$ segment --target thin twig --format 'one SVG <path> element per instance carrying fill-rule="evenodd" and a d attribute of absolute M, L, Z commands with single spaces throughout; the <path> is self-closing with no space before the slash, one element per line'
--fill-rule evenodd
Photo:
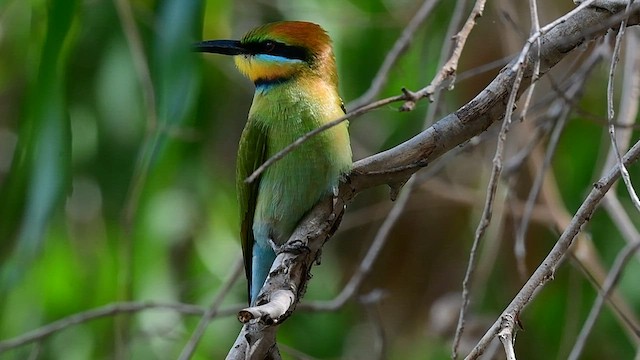
<path fill-rule="evenodd" d="M 514 251 L 517 261 L 520 274 L 526 279 L 526 266 L 525 257 L 526 253 L 525 242 L 525 237 L 528 227 L 530 216 L 543 183 L 546 171 L 550 166 L 553 155 L 560 138 L 560 135 L 568 117 L 571 109 L 570 105 L 575 103 L 581 93 L 588 76 L 594 68 L 601 60 L 605 52 L 604 47 L 600 46 L 592 54 L 585 62 L 582 68 L 576 72 L 574 76 L 576 79 L 566 93 L 562 92 L 562 96 L 558 101 L 559 103 L 549 109 L 560 109 L 549 143 L 547 147 L 547 151 L 541 167 L 537 173 L 528 196 L 524 212 L 519 226 L 517 230 Z"/>
<path fill-rule="evenodd" d="M 233 266 L 228 278 L 221 286 L 210 306 L 200 320 L 196 328 L 188 342 L 183 349 L 178 359 L 181 360 L 187 360 L 191 358 L 198 344 L 211 320 L 217 315 L 222 302 L 242 273 L 243 267 L 243 263 L 242 259 L 238 259 Z"/>
<path fill-rule="evenodd" d="M 400 36 L 396 41 L 391 49 L 387 54 L 383 62 L 371 83 L 370 87 L 359 97 L 349 103 L 348 108 L 356 109 L 371 102 L 380 92 L 388 81 L 389 74 L 401 56 L 407 50 L 417 31 L 423 24 L 435 6 L 441 0 L 425 0 L 421 6 L 407 25 Z"/>
<path fill-rule="evenodd" d="M 535 90 L 536 84 L 539 77 L 540 71 L 540 50 L 541 46 L 540 39 L 539 36 L 536 40 L 536 52 L 533 76 L 531 85 L 529 88 L 524 102 L 523 109 L 520 115 L 520 119 L 521 121 L 525 119 L 527 114 L 532 97 Z M 537 5 L 537 0 L 529 0 L 530 14 L 532 25 L 530 33 L 531 35 L 536 33 L 540 31 L 540 26 Z"/>
<path fill-rule="evenodd" d="M 528 90 L 520 117 L 521 122 L 525 120 L 536 85 L 540 70 L 540 50 L 541 46 L 540 39 L 539 36 L 536 40 L 536 53 L 532 83 Z M 525 259 L 526 255 L 526 248 L 524 242 L 524 236 L 521 238 L 516 237 L 515 248 L 515 252 L 518 271 L 523 279 L 526 279 L 526 263 Z M 537 8 L 537 4 L 536 0 L 529 0 L 530 14 L 532 25 L 530 33 L 531 35 L 539 32 L 540 30 L 539 18 Z"/>
<path fill-rule="evenodd" d="M 625 62 L 623 76 L 623 81 L 620 99 L 620 104 L 616 123 L 625 127 L 616 132 L 616 137 L 619 148 L 626 148 L 631 140 L 632 132 L 632 127 L 635 123 L 639 108 L 640 86 L 640 48 L 640 34 L 636 31 L 628 31 L 626 37 Z M 628 243 L 639 236 L 638 231 L 620 202 L 616 192 L 612 191 L 605 197 L 604 204 L 609 216 Z M 611 146 L 605 165 L 607 167 L 613 166 L 618 161 L 613 148 Z"/>
<path fill-rule="evenodd" d="M 459 344 L 464 330 L 466 315 L 470 300 L 470 290 L 471 278 L 475 270 L 476 264 L 477 250 L 486 230 L 490 224 L 496 192 L 503 164 L 502 159 L 504 151 L 504 147 L 511 122 L 514 107 L 520 84 L 524 74 L 524 61 L 522 66 L 518 68 L 509 98 L 503 122 L 498 138 L 495 154 L 493 160 L 493 166 L 489 182 L 487 186 L 487 192 L 483 211 L 476 229 L 473 243 L 470 251 L 468 263 L 462 286 L 462 305 L 460 311 L 452 348 L 452 358 L 457 359 L 457 353 Z"/>
<path fill-rule="evenodd" d="M 518 60 L 512 67 L 513 72 L 517 70 L 525 60 L 526 57 L 529 53 L 530 49 L 534 42 L 537 42 L 540 37 L 545 34 L 550 30 L 554 28 L 558 25 L 564 23 L 568 19 L 584 9 L 590 6 L 596 0 L 587 0 L 580 4 L 580 5 L 561 17 L 557 19 L 545 26 L 541 28 L 536 32 L 530 36 L 519 55 Z"/>
<path fill-rule="evenodd" d="M 453 14 L 445 35 L 443 44 L 438 64 L 439 71 L 432 80 L 433 84 L 444 70 L 445 71 L 446 62 L 450 55 L 454 43 L 449 39 L 455 39 L 454 33 L 458 28 L 462 19 L 467 2 L 467 0 L 458 0 L 454 9 Z M 441 94 L 440 88 L 433 95 L 431 104 L 428 109 L 423 126 L 423 129 L 431 125 L 433 122 L 440 103 L 439 99 Z"/>
<path fill-rule="evenodd" d="M 615 72 L 616 66 L 619 60 L 620 49 L 626 26 L 627 19 L 623 19 L 618 30 L 614 47 L 610 69 L 607 90 L 607 102 L 608 114 L 607 118 L 609 123 L 609 132 L 614 153 L 621 170 L 622 178 L 626 187 L 633 204 L 639 212 L 640 210 L 640 200 L 633 186 L 628 172 L 622 161 L 621 155 L 619 150 L 615 133 L 615 127 L 613 124 L 614 117 L 613 102 L 613 92 Z M 625 12 L 628 12 L 634 0 L 628 0 Z"/>
<path fill-rule="evenodd" d="M 202 307 L 189 304 L 177 303 L 161 303 L 150 301 L 143 302 L 121 302 L 109 304 L 104 306 L 71 315 L 16 337 L 0 341 L 0 353 L 30 343 L 43 340 L 52 335 L 73 326 L 85 323 L 100 318 L 114 316 L 127 313 L 135 313 L 147 310 L 168 310 L 177 312 L 186 315 L 201 316 L 207 311 Z M 241 306 L 234 306 L 219 311 L 217 316 L 229 316 L 237 313 Z"/>
<path fill-rule="evenodd" d="M 591 72 L 599 62 L 603 59 L 605 55 L 609 55 L 609 46 L 603 43 L 596 48 L 582 64 L 578 70 L 573 72 L 568 81 L 568 87 L 565 91 L 565 86 L 560 86 L 552 80 L 550 81 L 554 92 L 552 96 L 554 100 L 550 105 L 546 100 L 535 106 L 544 107 L 545 111 L 544 116 L 543 123 L 535 127 L 534 132 L 525 146 L 507 161 L 503 172 L 507 177 L 518 171 L 540 142 L 551 130 L 549 119 L 557 119 L 567 107 L 574 109 L 577 105 L 577 97 L 572 89 L 576 89 L 576 83 L 580 83 L 583 86 Z M 575 95 L 570 97 L 570 93 Z"/>
<path fill-rule="evenodd" d="M 525 236 L 528 228 L 529 222 L 535 203 L 544 180 L 545 174 L 551 165 L 555 152 L 568 117 L 570 113 L 570 108 L 565 106 L 562 113 L 555 123 L 545 154 L 542 166 L 538 171 L 530 190 L 524 210 L 520 225 L 517 230 L 515 245 L 515 253 L 517 261 L 518 271 L 523 279 L 527 279 Z"/>
<path fill-rule="evenodd" d="M 433 88 L 428 91 L 424 89 L 425 93 L 433 94 L 437 88 L 441 86 L 443 82 L 450 77 L 454 77 L 458 67 L 459 60 L 469 35 L 475 26 L 478 18 L 482 16 L 486 1 L 484 0 L 477 0 L 470 14 L 462 28 L 457 34 L 453 36 L 455 43 L 454 49 L 449 59 L 442 68 L 442 69 L 430 85 Z"/>
<path fill-rule="evenodd" d="M 616 258 L 610 272 L 605 281 L 604 286 L 595 301 L 586 320 L 584 325 L 568 358 L 570 360 L 576 360 L 580 356 L 588 337 L 602 308 L 604 301 L 610 295 L 611 291 L 617 283 L 620 277 L 622 271 L 635 252 L 640 249 L 640 238 L 637 238 L 633 243 L 629 243 L 620 252 Z"/>
<path fill-rule="evenodd" d="M 428 96 L 433 101 L 432 97 L 438 89 L 442 88 L 445 82 L 449 82 L 448 87 L 451 88 L 455 81 L 455 75 L 457 71 L 459 60 L 469 35 L 476 24 L 476 20 L 482 16 L 486 0 L 476 0 L 474 7 L 462 28 L 457 34 L 453 36 L 455 43 L 454 49 L 449 59 L 440 70 L 429 85 L 416 92 L 410 92 L 413 96 L 404 103 L 401 109 L 404 111 L 409 111 L 413 109 L 417 101 Z"/>

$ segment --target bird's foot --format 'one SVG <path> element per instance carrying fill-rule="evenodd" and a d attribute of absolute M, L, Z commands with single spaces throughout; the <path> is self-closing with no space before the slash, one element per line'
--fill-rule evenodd
<path fill-rule="evenodd" d="M 285 243 L 284 245 L 280 246 L 275 245 L 272 241 L 272 245 L 276 254 L 285 253 L 290 253 L 296 255 L 307 253 L 311 251 L 309 247 L 303 241 L 297 240 L 293 240 L 295 241 Z"/>
<path fill-rule="evenodd" d="M 276 244 L 272 239 L 269 239 L 269 243 L 276 255 L 283 253 L 291 253 L 295 255 L 301 254 L 310 251 L 309 247 L 306 244 L 299 240 L 295 240 L 281 245 Z"/>
<path fill-rule="evenodd" d="M 311 251 L 307 245 L 303 242 L 299 240 L 290 241 L 282 245 L 278 245 L 271 239 L 269 239 L 269 244 L 273 250 L 276 254 L 276 255 L 284 253 L 289 253 L 297 255 L 303 254 Z"/>
<path fill-rule="evenodd" d="M 614 14 L 624 10 L 629 2 L 629 0 L 595 0 L 591 5 L 592 7 L 601 8 L 606 10 Z M 578 5 L 588 0 L 573 0 L 575 4 Z"/>

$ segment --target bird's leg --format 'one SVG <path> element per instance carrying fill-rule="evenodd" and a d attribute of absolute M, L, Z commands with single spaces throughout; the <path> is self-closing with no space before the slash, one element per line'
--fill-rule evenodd
<path fill-rule="evenodd" d="M 278 249 L 279 251 L 280 246 L 277 245 L 271 237 L 267 239 L 269 244 L 276 254 L 278 254 Z"/>
<path fill-rule="evenodd" d="M 339 205 L 339 188 L 337 185 L 332 187 L 332 210 L 331 215 L 329 221 L 333 222 L 331 229 L 328 234 L 328 238 L 332 237 L 337 230 L 340 224 L 346 208 L 346 206 L 343 202 L 342 206 Z"/>
<path fill-rule="evenodd" d="M 592 7 L 601 8 L 609 11 L 614 14 L 624 10 L 629 2 L 629 0 L 596 0 L 592 3 Z M 573 0 L 575 4 L 580 4 L 587 0 Z"/>
<path fill-rule="evenodd" d="M 339 206 L 338 203 L 339 199 L 338 197 L 339 193 L 339 189 L 337 185 L 331 187 L 331 192 L 330 190 L 331 198 L 331 212 L 328 217 L 327 221 L 333 222 L 336 218 L 340 212 Z"/>

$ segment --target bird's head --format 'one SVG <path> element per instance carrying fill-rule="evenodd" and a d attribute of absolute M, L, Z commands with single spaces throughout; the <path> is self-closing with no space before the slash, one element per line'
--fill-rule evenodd
<path fill-rule="evenodd" d="M 258 86 L 262 84 L 275 84 L 306 76 L 319 77 L 337 87 L 337 78 L 335 62 L 330 38 L 324 29 L 314 23 L 298 21 L 283 21 L 264 25 L 254 29 L 245 34 L 241 40 L 214 40 L 204 41 L 196 44 L 196 51 L 222 54 L 234 56 L 236 65 L 240 71 Z"/>

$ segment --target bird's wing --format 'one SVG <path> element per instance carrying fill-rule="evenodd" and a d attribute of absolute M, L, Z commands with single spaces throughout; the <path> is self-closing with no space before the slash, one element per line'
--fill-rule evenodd
<path fill-rule="evenodd" d="M 251 299 L 252 265 L 252 252 L 254 240 L 254 236 L 252 228 L 258 193 L 260 177 L 251 183 L 245 182 L 246 178 L 252 174 L 265 160 L 266 154 L 267 137 L 266 130 L 259 122 L 250 118 L 245 126 L 240 141 L 236 169 L 236 184 L 238 201 L 240 210 L 241 228 L 241 240 L 246 276 L 248 281 L 249 299 L 249 303 Z"/>

